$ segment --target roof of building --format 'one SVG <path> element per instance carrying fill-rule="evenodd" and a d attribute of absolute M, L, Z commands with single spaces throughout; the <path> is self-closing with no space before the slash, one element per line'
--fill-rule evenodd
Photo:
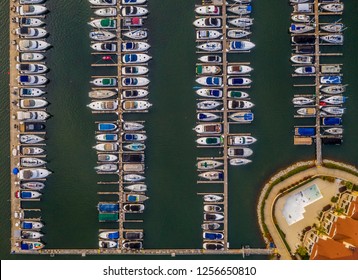
<path fill-rule="evenodd" d="M 345 247 L 345 245 L 341 242 L 330 239 L 325 240 L 320 238 L 314 245 L 312 251 L 310 258 L 312 260 L 358 260 L 358 248 L 353 249 L 349 249 Z"/>
<path fill-rule="evenodd" d="M 337 221 L 332 224 L 332 227 L 329 233 L 329 236 L 333 239 L 337 241 L 346 242 L 353 245 L 353 246 L 358 247 L 358 221 L 350 218 L 338 218 Z"/>

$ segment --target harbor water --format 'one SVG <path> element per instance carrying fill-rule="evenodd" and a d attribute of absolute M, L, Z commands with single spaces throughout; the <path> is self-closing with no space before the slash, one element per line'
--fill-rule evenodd
<path fill-rule="evenodd" d="M 137 218 L 144 219 L 143 223 L 128 226 L 143 228 L 145 233 L 144 248 L 202 248 L 202 231 L 200 227 L 203 218 L 202 199 L 195 193 L 214 190 L 219 192 L 222 187 L 197 185 L 196 156 L 219 154 L 197 149 L 195 142 L 196 136 L 192 129 L 196 125 L 195 71 L 196 56 L 195 52 L 194 7 L 199 1 L 149 0 L 148 7 L 150 11 L 147 24 L 153 59 L 150 63 L 150 101 L 154 105 L 148 114 L 134 114 L 126 119 L 144 120 L 148 138 L 146 153 L 146 172 L 149 200 L 146 204 L 146 212 Z M 68 1 L 47 0 L 47 7 L 51 11 L 47 17 L 47 29 L 51 34 L 48 40 L 54 47 L 46 53 L 50 81 L 47 98 L 50 103 L 48 110 L 52 116 L 48 123 L 47 159 L 49 169 L 54 172 L 48 179 L 42 201 L 25 205 L 43 210 L 41 215 L 46 224 L 44 231 L 46 248 L 98 248 L 98 229 L 105 227 L 98 222 L 96 205 L 103 197 L 98 195 L 97 191 L 116 191 L 114 186 L 98 186 L 97 181 L 110 179 L 95 174 L 96 155 L 92 147 L 94 143 L 95 121 L 101 118 L 97 115 L 93 115 L 87 107 L 90 76 L 106 71 L 92 69 L 90 64 L 94 62 L 91 54 L 88 22 L 92 15 L 88 0 Z M 287 31 L 290 23 L 291 8 L 285 0 L 255 1 L 253 5 L 255 22 L 253 28 L 252 40 L 257 46 L 250 55 L 231 55 L 231 61 L 250 61 L 253 68 L 251 96 L 254 103 L 255 120 L 252 124 L 238 127 L 237 132 L 249 132 L 259 140 L 253 146 L 252 164 L 240 167 L 229 167 L 229 235 L 230 248 L 238 248 L 242 246 L 259 247 L 265 246 L 258 227 L 256 213 L 256 203 L 260 189 L 273 173 L 299 160 L 314 159 L 314 147 L 293 146 L 293 126 L 301 123 L 293 118 L 294 110 L 291 101 L 294 91 L 292 86 L 295 82 L 289 60 L 291 54 L 290 37 Z M 358 58 L 355 51 L 358 40 L 358 1 L 345 1 L 343 21 L 348 27 L 345 33 L 345 43 L 341 50 L 345 56 L 329 60 L 343 64 L 344 82 L 349 84 L 347 110 L 343 120 L 344 130 L 344 141 L 341 147 L 323 147 L 323 157 L 357 165 L 358 115 L 355 104 L 358 104 Z M 0 116 L 1 123 L 0 156 L 0 253 L 1 259 L 24 259 L 49 258 L 49 256 L 35 256 L 11 255 L 9 243 L 10 233 L 10 189 L 9 142 L 8 59 L 8 1 L 0 0 L 1 29 L 0 34 Z M 190 256 L 186 258 L 218 258 L 218 256 Z M 242 258 L 242 256 L 225 256 L 220 258 Z M 73 256 L 56 256 L 56 258 L 77 258 Z M 255 259 L 266 257 L 250 256 Z"/>

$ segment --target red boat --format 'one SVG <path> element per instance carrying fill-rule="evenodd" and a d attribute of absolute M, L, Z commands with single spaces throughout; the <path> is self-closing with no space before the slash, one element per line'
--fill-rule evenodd
<path fill-rule="evenodd" d="M 102 60 L 106 61 L 111 60 L 111 56 L 104 56 L 103 55 Z"/>

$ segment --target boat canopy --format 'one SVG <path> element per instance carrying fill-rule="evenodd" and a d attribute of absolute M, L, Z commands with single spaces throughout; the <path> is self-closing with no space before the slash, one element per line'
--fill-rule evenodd
<path fill-rule="evenodd" d="M 30 80 L 29 76 L 20 76 L 20 82 L 22 83 L 27 82 L 31 81 Z"/>
<path fill-rule="evenodd" d="M 102 212 L 110 213 L 113 212 L 118 212 L 119 210 L 119 204 L 114 203 L 112 204 L 101 204 L 101 202 L 98 206 L 99 211 Z"/>
<path fill-rule="evenodd" d="M 106 19 L 102 19 L 100 23 L 102 25 L 100 26 L 107 27 L 114 27 L 114 20 L 107 18 Z"/>
<path fill-rule="evenodd" d="M 301 128 L 297 128 L 299 129 L 297 131 L 298 135 L 305 136 L 314 136 L 315 134 L 315 128 L 312 128 L 305 127 Z"/>
<path fill-rule="evenodd" d="M 119 214 L 117 213 L 99 213 L 99 216 L 98 214 L 99 221 L 118 221 L 119 217 Z"/>
<path fill-rule="evenodd" d="M 119 239 L 119 232 L 117 231 L 118 232 L 113 232 L 108 234 L 108 238 L 111 239 Z"/>
<path fill-rule="evenodd" d="M 23 222 L 22 224 L 22 228 L 25 229 L 32 229 L 32 223 L 30 222 Z"/>

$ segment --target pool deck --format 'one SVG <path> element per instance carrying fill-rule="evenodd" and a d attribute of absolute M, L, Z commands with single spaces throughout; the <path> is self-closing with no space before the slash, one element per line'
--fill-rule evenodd
<path fill-rule="evenodd" d="M 277 201 L 274 214 L 278 224 L 281 229 L 286 235 L 286 240 L 289 245 L 292 249 L 296 248 L 300 243 L 300 234 L 305 227 L 311 226 L 315 223 L 317 223 L 317 219 L 320 213 L 325 206 L 329 204 L 332 197 L 337 193 L 340 186 L 337 180 L 333 183 L 317 178 L 292 192 L 281 197 Z M 304 207 L 305 211 L 303 214 L 304 218 L 291 225 L 288 225 L 285 218 L 282 214 L 282 211 L 287 198 L 297 193 L 306 189 L 315 184 L 316 184 L 322 194 L 322 198 Z"/>

